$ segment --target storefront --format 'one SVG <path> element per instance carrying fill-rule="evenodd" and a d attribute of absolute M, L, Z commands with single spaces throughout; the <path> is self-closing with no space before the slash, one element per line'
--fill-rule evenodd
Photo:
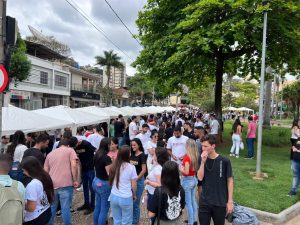
<path fill-rule="evenodd" d="M 100 96 L 101 95 L 92 93 L 79 91 L 75 90 L 71 90 L 70 103 L 71 108 L 77 108 L 89 106 L 99 106 L 100 102 Z"/>

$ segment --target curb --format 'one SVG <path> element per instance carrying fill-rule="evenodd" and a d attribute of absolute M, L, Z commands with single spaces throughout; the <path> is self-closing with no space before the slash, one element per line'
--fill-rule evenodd
<path fill-rule="evenodd" d="M 281 225 L 290 220 L 296 216 L 298 216 L 300 213 L 300 202 L 297 203 L 286 209 L 277 214 L 272 213 L 246 207 L 244 207 L 248 209 L 251 211 L 256 214 L 257 218 L 261 221 L 273 224 L 275 225 L 279 224 Z"/>

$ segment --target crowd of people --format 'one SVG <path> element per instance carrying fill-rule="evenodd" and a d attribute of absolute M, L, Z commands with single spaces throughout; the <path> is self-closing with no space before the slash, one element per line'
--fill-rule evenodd
<path fill-rule="evenodd" d="M 137 117 L 133 116 L 125 121 L 121 114 L 115 119 L 111 120 L 109 125 L 103 124 L 77 128 L 77 135 L 72 135 L 71 129 L 65 128 L 63 134 L 42 132 L 25 136 L 22 131 L 18 131 L 10 137 L 2 136 L 0 160 L 0 188 L 8 189 L 19 196 L 13 206 L 8 204 L 6 208 L 10 210 L 10 218 L 20 224 L 45 224 L 54 225 L 56 216 L 61 216 L 64 225 L 72 224 L 72 202 L 75 190 L 83 189 L 83 201 L 81 206 L 76 209 L 86 215 L 93 213 L 93 225 L 105 225 L 111 213 L 114 225 L 139 225 L 142 201 L 147 208 L 149 220 L 153 224 L 182 224 L 182 209 L 186 209 L 187 218 L 185 222 L 189 225 L 195 225 L 199 221 L 201 225 L 209 225 L 212 218 L 216 225 L 224 224 L 226 215 L 232 214 L 233 208 L 233 177 L 231 164 L 229 159 L 217 153 L 216 144 L 220 139 L 219 135 L 221 127 L 214 114 L 205 113 L 196 111 L 184 111 Z M 241 125 L 235 123 L 233 133 L 236 146 L 241 133 Z M 230 152 L 238 156 L 238 150 L 233 147 Z M 17 209 L 21 207 L 25 208 L 22 216 Z"/>

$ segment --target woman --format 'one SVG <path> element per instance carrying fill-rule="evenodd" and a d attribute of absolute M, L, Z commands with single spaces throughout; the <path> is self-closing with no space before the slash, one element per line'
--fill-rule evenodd
<path fill-rule="evenodd" d="M 179 169 L 183 176 L 182 177 L 182 186 L 185 192 L 185 202 L 187 206 L 188 220 L 188 225 L 198 224 L 197 223 L 197 217 L 198 213 L 197 212 L 196 193 L 196 189 L 198 182 L 198 181 L 195 175 L 196 175 L 196 171 L 198 170 L 198 159 L 199 157 L 198 152 L 198 148 L 196 142 L 192 139 L 188 139 L 187 143 L 186 144 L 186 153 L 183 159 L 182 165 Z"/>
<path fill-rule="evenodd" d="M 24 153 L 27 149 L 27 146 L 25 145 L 26 141 L 25 134 L 21 131 L 16 131 L 13 136 L 11 144 L 9 145 L 7 149 L 7 153 L 13 157 L 13 164 L 12 169 L 9 174 L 10 175 L 12 179 L 14 179 L 18 181 L 22 181 L 23 179 L 23 174 L 22 170 L 19 166 L 21 161 L 22 161 Z"/>
<path fill-rule="evenodd" d="M 108 200 L 111 190 L 109 183 L 109 172 L 112 162 L 111 158 L 107 155 L 109 151 L 109 147 L 112 141 L 108 138 L 103 138 L 100 143 L 100 146 L 94 157 L 94 164 L 96 175 L 93 181 L 92 186 L 96 196 L 96 203 L 94 213 L 94 225 L 102 225 L 106 224 L 107 215 L 109 210 L 110 205 Z"/>
<path fill-rule="evenodd" d="M 110 185 L 112 186 L 111 197 L 110 195 L 111 208 L 114 221 L 114 225 L 132 225 L 133 219 L 133 203 L 136 199 L 137 184 L 136 183 L 137 175 L 136 170 L 134 166 L 130 164 L 130 147 L 125 145 L 126 146 L 122 146 L 118 153 L 117 159 L 114 162 L 110 170 L 109 179 Z"/>
<path fill-rule="evenodd" d="M 155 152 L 153 158 L 154 164 L 152 169 L 149 173 L 145 181 L 145 185 L 146 185 L 145 189 L 147 192 L 147 197 L 146 195 L 147 200 L 147 204 L 149 204 L 149 201 L 153 198 L 155 189 L 156 188 L 161 186 L 161 173 L 163 164 L 169 160 L 169 155 L 166 149 L 161 147 L 157 147 L 155 150 Z"/>
<path fill-rule="evenodd" d="M 155 151 L 155 150 L 157 146 L 158 138 L 159 136 L 157 131 L 156 130 L 152 130 L 151 133 L 150 137 L 151 139 L 152 140 L 148 141 L 147 146 L 147 150 L 148 154 L 147 159 L 147 167 L 148 173 L 150 172 L 153 166 L 153 158 Z"/>
<path fill-rule="evenodd" d="M 240 145 L 242 141 L 242 126 L 240 121 L 239 118 L 237 118 L 234 123 L 232 129 L 233 134 L 232 135 L 232 140 L 233 144 L 231 148 L 230 155 L 231 156 L 236 156 L 234 157 L 239 158 Z"/>
<path fill-rule="evenodd" d="M 50 205 L 54 200 L 54 190 L 53 183 L 49 175 L 43 168 L 40 163 L 36 158 L 32 156 L 27 156 L 29 157 L 25 157 L 21 164 L 23 170 L 25 175 L 32 178 L 31 182 L 26 186 L 25 195 L 25 202 L 26 200 L 25 206 L 24 225 L 36 225 L 47 224 L 51 217 L 51 209 Z"/>
<path fill-rule="evenodd" d="M 174 225 L 178 225 L 182 224 L 180 220 L 180 217 L 185 206 L 185 194 L 183 189 L 180 184 L 179 172 L 177 163 L 173 161 L 169 161 L 164 164 L 162 169 L 161 176 L 161 188 L 156 188 L 154 194 L 154 199 L 153 197 L 149 203 L 148 208 L 149 211 L 147 215 L 151 218 L 156 220 L 154 224 L 157 224 L 157 218 L 158 212 L 160 215 L 160 224 L 163 225 L 171 224 Z M 159 198 L 161 199 L 159 205 Z M 160 212 L 157 211 L 160 209 Z"/>
<path fill-rule="evenodd" d="M 146 172 L 146 156 L 145 156 L 143 147 L 142 143 L 139 138 L 134 138 L 131 142 L 131 150 L 132 150 L 130 158 L 130 163 L 135 166 L 136 171 L 138 176 L 137 179 L 137 188 L 136 199 L 133 205 L 133 223 L 131 224 L 135 225 L 139 224 L 140 212 L 140 200 L 143 193 L 144 187 L 144 176 Z"/>
<path fill-rule="evenodd" d="M 109 147 L 109 151 L 107 155 L 111 158 L 112 162 L 113 161 L 117 158 L 118 148 L 118 138 L 114 137 L 111 137 L 110 140 L 111 142 Z"/>
<path fill-rule="evenodd" d="M 300 131 L 299 129 L 300 125 L 300 121 L 296 120 L 294 120 L 292 125 L 291 132 L 291 136 L 290 140 L 293 147 L 300 136 Z"/>

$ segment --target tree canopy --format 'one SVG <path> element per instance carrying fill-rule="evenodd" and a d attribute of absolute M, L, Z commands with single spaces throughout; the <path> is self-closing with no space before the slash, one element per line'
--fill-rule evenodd
<path fill-rule="evenodd" d="M 191 88 L 197 87 L 201 83 L 205 82 L 205 76 L 212 76 L 215 81 L 215 109 L 217 116 L 221 119 L 222 97 L 222 79 L 224 73 L 233 72 L 242 76 L 250 75 L 257 79 L 260 69 L 263 22 L 263 11 L 268 9 L 267 52 L 266 62 L 277 72 L 285 68 L 291 73 L 297 73 L 300 65 L 300 59 L 298 51 L 300 47 L 300 2 L 295 0 L 290 1 L 280 0 L 273 0 L 267 5 L 263 6 L 261 1 L 255 0 L 184 0 L 148 0 L 145 10 L 140 12 L 136 22 L 139 29 L 139 38 L 144 48 L 137 59 L 133 64 L 150 79 L 156 80 L 168 93 L 180 89 L 180 84 L 185 84 Z"/>

